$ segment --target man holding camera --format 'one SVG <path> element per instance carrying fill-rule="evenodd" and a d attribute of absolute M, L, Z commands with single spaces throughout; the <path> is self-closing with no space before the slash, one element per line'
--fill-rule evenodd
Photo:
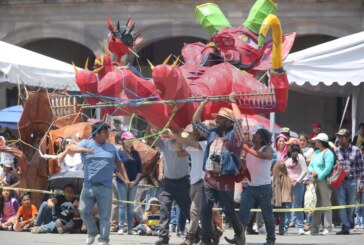
<path fill-rule="evenodd" d="M 240 157 L 243 141 L 243 131 L 240 117 L 241 113 L 236 103 L 235 94 L 231 92 L 229 99 L 233 110 L 226 108 L 221 108 L 218 113 L 211 114 L 215 118 L 216 128 L 211 128 L 201 122 L 201 115 L 205 105 L 209 102 L 208 98 L 200 104 L 193 117 L 193 126 L 202 136 L 207 138 L 207 144 L 206 151 L 204 155 L 203 165 L 203 169 L 206 173 L 204 179 L 205 194 L 206 198 L 202 208 L 201 222 L 202 226 L 201 241 L 202 245 L 212 245 L 212 229 L 211 225 L 212 213 L 212 207 L 215 202 L 219 202 L 221 205 L 227 218 L 231 221 L 234 230 L 237 245 L 245 245 L 245 236 L 244 229 L 240 223 L 237 215 L 234 210 L 234 202 L 233 198 L 235 177 L 239 171 L 240 165 Z"/>

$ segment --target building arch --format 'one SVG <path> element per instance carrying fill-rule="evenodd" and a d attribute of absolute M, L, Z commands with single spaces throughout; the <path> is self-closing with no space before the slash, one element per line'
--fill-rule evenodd
<path fill-rule="evenodd" d="M 100 39 L 89 32 L 85 31 L 85 29 L 67 25 L 59 24 L 37 24 L 20 28 L 14 31 L 8 33 L 2 40 L 6 42 L 23 46 L 28 43 L 32 42 L 36 40 L 47 38 L 56 38 L 69 40 L 80 44 L 87 47 L 95 53 L 96 51 L 100 50 Z"/>

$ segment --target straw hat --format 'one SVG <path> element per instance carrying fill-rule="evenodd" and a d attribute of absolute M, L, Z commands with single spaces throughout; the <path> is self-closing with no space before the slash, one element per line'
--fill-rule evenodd
<path fill-rule="evenodd" d="M 221 107 L 218 113 L 212 113 L 212 117 L 215 118 L 217 116 L 225 117 L 226 118 L 232 121 L 235 121 L 235 116 L 234 118 L 233 112 L 232 110 L 224 107 Z"/>

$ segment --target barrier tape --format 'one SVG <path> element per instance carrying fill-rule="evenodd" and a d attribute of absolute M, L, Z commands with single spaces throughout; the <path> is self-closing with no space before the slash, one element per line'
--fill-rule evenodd
<path fill-rule="evenodd" d="M 331 210 L 342 209 L 351 208 L 364 207 L 364 204 L 352 204 L 350 205 L 328 206 L 324 207 L 320 207 L 300 208 L 277 208 L 273 209 L 273 212 L 295 212 L 320 211 Z M 5 186 L 1 185 L 0 189 L 17 190 L 24 192 L 31 192 L 47 194 L 62 195 L 63 195 L 63 191 L 55 190 L 57 191 L 51 191 L 32 189 L 16 187 Z M 130 204 L 145 204 L 145 202 L 139 202 L 122 200 L 112 199 L 112 202 L 116 202 Z M 251 212 L 261 212 L 261 209 L 251 209 Z M 215 210 L 224 210 L 221 208 L 212 208 Z M 149 185 L 142 185 L 142 187 L 144 187 Z M 239 211 L 239 209 L 235 209 L 235 211 Z M 154 187 L 152 186 L 148 186 L 152 188 Z M 79 195 L 75 195 L 76 198 Z"/>

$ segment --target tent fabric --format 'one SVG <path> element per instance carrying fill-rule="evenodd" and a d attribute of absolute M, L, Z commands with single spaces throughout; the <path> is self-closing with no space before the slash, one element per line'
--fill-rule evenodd
<path fill-rule="evenodd" d="M 67 85 L 67 90 L 72 91 L 79 91 L 79 90 L 75 82 L 75 73 L 72 65 L 66 63 L 28 50 L 19 47 L 5 42 L 0 41 L 0 83 L 7 82 L 14 84 L 17 84 L 19 79 L 27 85 L 32 86 L 44 87 L 54 89 L 64 89 Z"/>
<path fill-rule="evenodd" d="M 23 109 L 21 104 L 16 106 L 12 106 L 4 109 L 0 111 L 0 126 L 3 128 L 7 127 L 11 129 L 17 129 L 18 123 L 22 114 Z"/>
<path fill-rule="evenodd" d="M 355 89 L 364 81 L 364 77 L 363 73 L 364 69 L 364 32 L 360 32 L 352 35 L 347 36 L 294 53 L 290 54 L 284 62 L 284 69 L 286 70 L 291 89 L 306 93 L 317 92 L 328 95 L 340 96 L 352 94 Z"/>

